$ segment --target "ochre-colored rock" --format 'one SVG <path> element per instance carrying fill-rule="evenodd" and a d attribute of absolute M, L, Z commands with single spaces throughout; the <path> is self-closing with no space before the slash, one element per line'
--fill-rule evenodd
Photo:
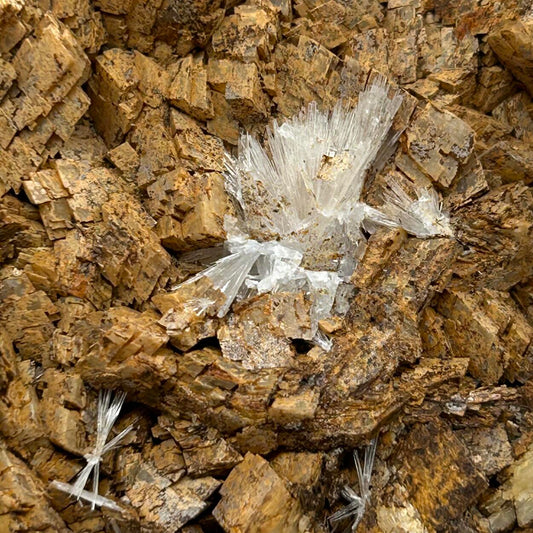
<path fill-rule="evenodd" d="M 282 480 L 265 460 L 257 455 L 247 454 L 243 462 L 238 465 L 230 474 L 221 488 L 222 499 L 213 512 L 216 519 L 226 530 L 243 532 L 298 532 L 299 504 L 289 493 Z"/>
<path fill-rule="evenodd" d="M 486 487 L 487 482 L 467 456 L 467 448 L 453 433 L 450 429 L 441 423 L 430 422 L 415 426 L 404 443 L 399 455 L 395 460 L 400 476 L 405 484 L 414 504 L 420 512 L 423 518 L 431 524 L 437 531 L 445 530 L 449 523 L 461 515 Z"/>
<path fill-rule="evenodd" d="M 488 40 L 489 44 L 501 61 L 505 64 L 518 80 L 524 83 L 529 93 L 533 96 L 533 46 L 532 42 L 533 30 L 533 26 L 531 22 L 523 21 L 508 21 L 489 34 Z"/>
<path fill-rule="evenodd" d="M 531 186 L 533 180 L 532 25 L 528 0 L 358 0 L 230 0 L 54 0 L 50 2 L 0 0 L 0 531 L 169 533 L 243 532 L 325 533 L 335 526 L 327 518 L 350 503 L 342 497 L 344 486 L 362 496 L 353 451 L 363 462 L 367 443 L 377 437 L 376 462 L 366 468 L 371 491 L 358 531 L 381 533 L 445 531 L 495 533 L 532 528 L 531 449 L 533 438 L 533 228 Z M 227 235 L 237 232 L 231 218 L 242 208 L 225 190 L 226 156 L 237 156 L 245 131 L 262 142 L 275 119 L 279 125 L 314 102 L 320 111 L 356 106 L 361 90 L 385 76 L 403 98 L 382 150 L 365 176 L 361 200 L 380 210 L 394 178 L 413 200 L 422 189 L 435 188 L 454 235 L 419 239 L 401 229 L 365 222 L 353 274 L 339 288 L 332 316 L 319 320 L 317 337 L 310 314 L 312 295 L 303 290 L 260 294 L 244 286 L 226 315 L 216 316 L 226 299 L 219 280 L 189 279 L 228 252 Z M 127 398 L 106 442 L 131 425 L 133 429 L 101 459 L 98 493 L 120 507 L 120 511 L 82 505 L 51 482 L 73 483 L 97 444 L 99 390 L 126 391 Z M 339 253 L 327 248 L 336 235 L 325 235 L 323 242 L 312 243 L 314 259 L 338 265 Z M 337 526 L 350 530 L 353 516 Z M 301 266 L 316 268 L 307 256 Z M 254 239 L 258 230 L 243 227 Z"/>

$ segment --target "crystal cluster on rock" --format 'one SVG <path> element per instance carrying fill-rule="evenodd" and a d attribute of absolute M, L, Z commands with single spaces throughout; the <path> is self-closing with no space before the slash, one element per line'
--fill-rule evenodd
<path fill-rule="evenodd" d="M 0 15 L 0 530 L 12 532 L 245 533 L 330 533 L 334 527 L 374 533 L 427 532 L 503 533 L 533 528 L 533 188 L 533 81 L 531 0 L 184 0 L 1 0 Z M 98 395 L 104 389 L 129 395 L 106 440 L 98 436 Z M 373 468 L 357 467 L 352 454 L 380 434 Z M 98 459 L 98 487 L 80 487 Z M 103 449 L 132 424 L 133 428 L 114 449 Z M 318 321 L 317 313 L 331 308 L 331 316 Z M 256 262 L 243 274 L 242 259 Z M 206 267 L 219 280 L 197 273 Z"/>
<path fill-rule="evenodd" d="M 393 179 L 384 206 L 379 210 L 365 203 L 361 197 L 366 177 L 372 166 L 378 166 L 394 146 L 401 132 L 392 132 L 391 127 L 402 102 L 402 94 L 390 86 L 384 78 L 378 76 L 361 92 L 356 106 L 349 111 L 339 102 L 331 112 L 320 111 L 314 102 L 298 115 L 280 125 L 276 120 L 267 132 L 264 145 L 248 133 L 240 137 L 238 158 L 226 155 L 226 189 L 235 202 L 236 216 L 226 215 L 226 255 L 185 283 L 190 284 L 206 277 L 223 299 L 219 306 L 214 300 L 200 311 L 216 311 L 217 316 L 223 317 L 238 296 L 283 291 L 305 291 L 311 302 L 311 330 L 309 338 L 326 348 L 328 340 L 318 332 L 318 322 L 330 316 L 334 306 L 338 287 L 349 280 L 366 242 L 362 228 L 371 231 L 379 225 L 400 226 L 418 237 L 453 234 L 448 218 L 443 212 L 437 193 L 433 188 L 417 191 L 418 199 L 414 201 Z"/>
<path fill-rule="evenodd" d="M 112 399 L 112 390 L 100 391 L 99 396 L 96 435 L 94 449 L 84 456 L 87 463 L 78 475 L 73 485 L 57 481 L 52 482 L 52 486 L 79 499 L 81 498 L 91 503 L 92 510 L 97 506 L 102 506 L 117 510 L 121 509 L 113 501 L 99 495 L 98 490 L 100 471 L 100 464 L 103 455 L 117 447 L 122 439 L 134 428 L 132 424 L 113 437 L 110 441 L 106 442 L 115 422 L 119 415 L 126 396 L 124 392 L 120 392 Z M 85 487 L 91 474 L 93 478 L 92 491 L 86 491 Z"/>

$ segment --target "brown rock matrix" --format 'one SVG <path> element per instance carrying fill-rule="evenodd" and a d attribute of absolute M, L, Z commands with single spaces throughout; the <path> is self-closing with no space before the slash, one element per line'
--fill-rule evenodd
<path fill-rule="evenodd" d="M 363 487 L 351 454 L 378 437 L 368 496 L 358 533 L 500 533 L 533 530 L 533 12 L 529 0 L 51 0 L 0 0 L 0 532 L 263 533 L 326 533 L 335 527 L 327 518 L 345 507 L 355 509 Z M 362 91 L 384 77 L 403 97 L 383 147 L 366 171 L 361 201 L 380 210 L 394 180 L 413 203 L 421 190 L 434 190 L 450 223 L 450 232 L 421 237 L 393 225 L 363 224 L 361 243 L 349 258 L 357 266 L 336 294 L 332 315 L 313 323 L 313 296 L 305 288 L 258 293 L 249 282 L 226 314 L 218 312 L 226 292 L 207 276 L 187 281 L 227 253 L 231 223 L 241 206 L 228 195 L 227 157 L 242 152 L 246 132 L 262 143 L 275 120 L 279 126 L 314 102 L 320 111 L 356 106 Z M 134 428 L 98 458 L 99 484 L 89 481 L 79 502 L 53 481 L 73 485 L 97 446 L 99 390 L 125 391 L 127 398 L 108 435 L 108 443 L 132 424 Z M 102 500 L 92 509 L 85 499 L 93 490 Z M 336 524 L 350 531 L 356 512 Z M 327 234 L 315 249 L 330 246 L 336 236 Z M 337 154 L 328 154 L 322 162 L 327 169 Z M 269 203 L 254 204 L 256 216 Z M 340 249 L 327 260 L 342 260 Z"/>

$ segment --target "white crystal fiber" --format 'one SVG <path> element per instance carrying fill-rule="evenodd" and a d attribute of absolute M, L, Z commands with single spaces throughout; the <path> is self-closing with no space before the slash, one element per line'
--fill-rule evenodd
<path fill-rule="evenodd" d="M 56 487 L 70 494 L 78 499 L 82 498 L 92 503 L 92 509 L 97 505 L 103 505 L 99 501 L 107 500 L 98 495 L 99 473 L 99 466 L 103 455 L 118 446 L 119 442 L 130 432 L 133 426 L 129 426 L 118 434 L 108 442 L 106 442 L 110 432 L 115 422 L 119 415 L 126 396 L 125 392 L 118 392 L 112 400 L 112 390 L 99 391 L 97 422 L 97 434 L 93 451 L 84 456 L 87 462 L 85 466 L 78 475 L 74 484 L 70 485 L 60 482 L 54 482 Z M 93 480 L 92 492 L 89 492 L 84 489 L 92 472 Z"/>
<path fill-rule="evenodd" d="M 341 491 L 343 497 L 347 500 L 348 504 L 344 507 L 329 517 L 330 522 L 334 523 L 349 518 L 352 520 L 351 531 L 355 533 L 362 519 L 371 496 L 370 485 L 377 444 L 377 437 L 370 442 L 365 450 L 363 466 L 361 464 L 357 451 L 353 452 L 354 461 L 356 468 L 359 485 L 360 496 L 350 486 L 345 486 Z"/>
<path fill-rule="evenodd" d="M 453 236 L 453 233 L 448 216 L 443 213 L 441 203 L 437 192 L 433 189 L 424 189 L 416 191 L 418 199 L 413 201 L 397 182 L 390 179 L 388 183 L 390 190 L 386 195 L 387 202 L 382 210 L 401 227 L 418 237 L 423 238 L 435 236 Z"/>
<path fill-rule="evenodd" d="M 96 493 L 85 490 L 78 491 L 73 485 L 55 480 L 50 483 L 51 487 L 66 493 L 72 496 L 75 492 L 79 492 L 79 498 L 91 503 L 92 509 L 96 506 L 106 508 L 115 511 L 122 511 L 121 507 L 112 500 Z"/>
<path fill-rule="evenodd" d="M 216 314 L 221 317 L 227 313 L 236 297 L 249 294 L 282 291 L 305 291 L 311 302 L 311 319 L 313 334 L 318 333 L 318 321 L 330 315 L 339 286 L 350 278 L 366 242 L 361 229 L 372 231 L 379 225 L 393 226 L 402 225 L 408 231 L 420 237 L 452 234 L 434 191 L 422 191 L 417 201 L 412 201 L 400 188 L 393 185 L 388 204 L 381 211 L 364 204 L 360 198 L 368 169 L 382 166 L 396 142 L 399 133 L 391 133 L 392 123 L 402 101 L 400 93 L 392 89 L 384 78 L 378 78 L 360 93 L 357 107 L 348 111 L 339 103 L 331 113 L 320 111 L 314 103 L 299 115 L 281 124 L 275 121 L 267 131 L 264 144 L 248 134 L 241 135 L 238 157 L 226 156 L 226 189 L 235 202 L 237 217 L 226 217 L 226 255 L 186 283 L 194 282 L 205 276 L 225 297 Z M 330 345 L 321 335 L 316 341 L 323 346 Z"/>

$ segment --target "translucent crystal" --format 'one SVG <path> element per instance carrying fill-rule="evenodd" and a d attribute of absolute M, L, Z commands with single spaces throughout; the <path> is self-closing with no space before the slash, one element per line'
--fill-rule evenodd
<path fill-rule="evenodd" d="M 253 293 L 285 291 L 304 291 L 311 301 L 312 334 L 323 347 L 331 345 L 328 338 L 318 333 L 318 321 L 331 315 L 338 288 L 348 281 L 365 246 L 362 228 L 371 232 L 381 225 L 391 226 L 405 225 L 407 230 L 418 235 L 430 236 L 451 230 L 440 210 L 436 193 L 422 191 L 417 202 L 407 201 L 394 187 L 385 210 L 377 210 L 360 201 L 366 173 L 372 168 L 380 168 L 392 153 L 400 132 L 391 130 L 393 120 L 402 102 L 402 96 L 390 87 L 384 78 L 378 78 L 360 93 L 357 106 L 349 111 L 339 104 L 330 113 L 322 111 L 313 103 L 299 115 L 281 124 L 275 121 L 267 131 L 263 144 L 248 134 L 240 136 L 238 157 L 226 156 L 226 190 L 234 200 L 237 217 L 226 217 L 225 226 L 227 237 L 225 248 L 226 255 L 186 283 L 196 282 L 203 277 L 208 278 L 214 288 L 224 295 L 223 303 L 218 306 L 217 316 L 224 317 L 235 299 Z M 338 300 L 337 309 L 346 309 L 346 303 Z M 203 314 L 211 307 L 198 304 Z"/>
<path fill-rule="evenodd" d="M 416 191 L 418 199 L 414 200 L 407 194 L 397 182 L 389 179 L 388 183 L 390 190 L 386 195 L 386 199 L 387 203 L 382 208 L 385 213 L 400 226 L 408 232 L 413 234 L 420 238 L 436 236 L 453 236 L 453 233 L 448 216 L 442 210 L 442 206 L 437 192 L 433 189 L 424 189 Z"/>
<path fill-rule="evenodd" d="M 55 480 L 50 483 L 51 487 L 66 493 L 72 496 L 75 492 L 79 492 L 79 498 L 91 503 L 92 510 L 96 506 L 106 508 L 115 511 L 122 511 L 122 508 L 112 500 L 96 493 L 85 490 L 78 491 L 73 485 Z"/>
<path fill-rule="evenodd" d="M 312 343 L 321 348 L 326 352 L 331 350 L 333 344 L 331 338 L 321 331 L 317 330 L 316 334 L 311 340 Z"/>
<path fill-rule="evenodd" d="M 353 452 L 354 461 L 356 468 L 360 492 L 359 496 L 350 486 L 345 486 L 341 491 L 343 497 L 347 500 L 348 504 L 340 510 L 329 517 L 330 522 L 334 523 L 349 518 L 352 520 L 351 531 L 355 533 L 362 519 L 371 496 L 370 489 L 370 485 L 377 444 L 377 437 L 370 442 L 365 450 L 363 466 L 361 464 L 357 451 Z"/>
<path fill-rule="evenodd" d="M 98 496 L 99 472 L 100 462 L 104 454 L 118 446 L 119 442 L 130 432 L 133 426 L 129 426 L 118 434 L 108 442 L 106 442 L 110 432 L 115 422 L 119 415 L 126 396 L 125 392 L 118 392 L 112 400 L 112 391 L 108 390 L 99 392 L 97 423 L 97 431 L 95 445 L 93 451 L 85 455 L 87 463 L 78 475 L 74 484 L 70 485 L 59 482 L 54 482 L 56 487 L 60 490 L 67 492 L 78 499 L 82 498 L 92 502 L 92 509 L 97 505 L 103 505 L 99 502 L 106 500 L 115 505 L 112 501 Z M 92 472 L 93 479 L 93 488 L 92 493 L 88 493 L 85 489 L 86 484 Z"/>
<path fill-rule="evenodd" d="M 276 121 L 267 132 L 265 146 L 246 133 L 240 141 L 238 158 L 228 157 L 227 189 L 243 210 L 243 217 L 248 233 L 256 238 L 268 239 L 274 236 L 281 240 L 293 240 L 298 233 L 305 229 L 307 241 L 319 242 L 324 233 L 324 225 L 329 225 L 332 219 L 340 220 L 354 210 L 360 197 L 365 175 L 388 136 L 393 119 L 402 101 L 400 94 L 392 91 L 385 79 L 379 78 L 360 94 L 358 104 L 353 110 L 347 110 L 339 103 L 331 113 L 320 111 L 314 103 L 298 116 L 280 125 Z"/>
<path fill-rule="evenodd" d="M 314 271 L 306 270 L 305 274 L 307 278 L 312 303 L 311 312 L 311 322 L 312 330 L 316 331 L 318 327 L 318 321 L 329 316 L 334 302 L 338 286 L 342 280 L 336 273 L 324 271 Z"/>

